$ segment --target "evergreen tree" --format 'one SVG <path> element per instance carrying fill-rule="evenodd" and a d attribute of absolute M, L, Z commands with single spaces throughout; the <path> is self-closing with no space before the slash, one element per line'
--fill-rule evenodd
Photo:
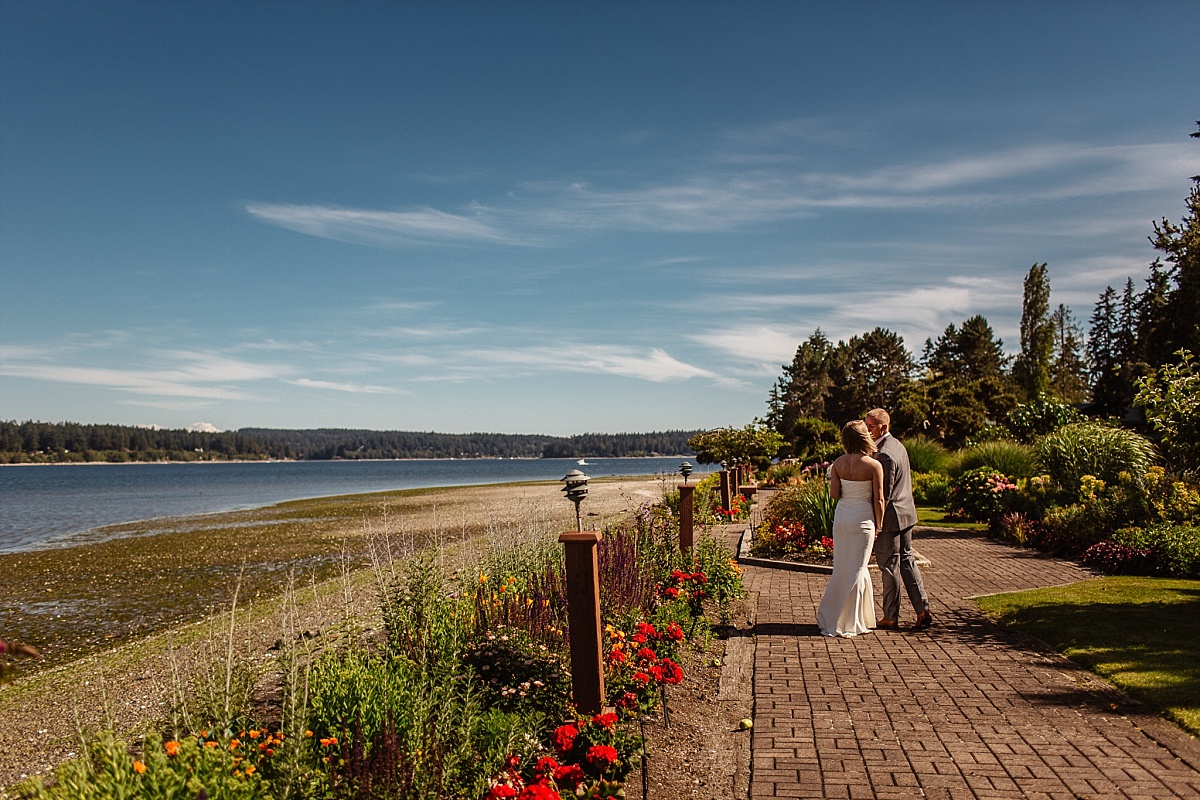
<path fill-rule="evenodd" d="M 1178 226 L 1165 218 L 1154 224 L 1154 234 L 1150 240 L 1155 249 L 1163 253 L 1171 267 L 1169 275 L 1174 284 L 1164 311 L 1166 322 L 1162 347 L 1168 351 L 1167 361 L 1153 361 L 1156 366 L 1174 361 L 1174 353 L 1184 348 L 1194 353 L 1200 353 L 1200 176 L 1194 176 L 1192 188 L 1186 201 L 1186 214 Z M 1198 130 L 1189 135 L 1193 138 L 1200 138 L 1200 121 L 1197 121 Z"/>
<path fill-rule="evenodd" d="M 1054 332 L 1049 310 L 1050 286 L 1046 263 L 1035 263 L 1028 272 L 1023 285 L 1023 301 L 1020 328 L 1020 353 L 1014 362 L 1013 375 L 1018 385 L 1028 399 L 1036 399 L 1050 388 L 1050 372 L 1054 341 Z"/>
<path fill-rule="evenodd" d="M 1075 404 L 1084 402 L 1088 396 L 1087 368 L 1084 353 L 1083 330 L 1074 319 L 1069 308 L 1059 303 L 1051 317 L 1055 337 L 1053 358 L 1051 366 L 1051 388 L 1054 394 L 1065 403 Z"/>
<path fill-rule="evenodd" d="M 1123 365 L 1119 348 L 1118 307 L 1116 292 L 1110 284 L 1099 297 L 1090 320 L 1090 327 L 1086 350 L 1093 401 L 1104 414 L 1117 414 L 1123 406 L 1120 384 Z"/>

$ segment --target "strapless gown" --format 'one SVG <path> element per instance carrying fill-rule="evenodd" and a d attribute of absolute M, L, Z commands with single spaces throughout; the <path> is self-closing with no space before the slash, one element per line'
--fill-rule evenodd
<path fill-rule="evenodd" d="M 818 624 L 822 635 L 847 637 L 870 632 L 876 625 L 872 583 L 868 568 L 876 533 L 871 505 L 871 482 L 842 480 L 841 495 L 836 507 L 833 526 L 834 552 L 833 572 L 818 609 Z"/>

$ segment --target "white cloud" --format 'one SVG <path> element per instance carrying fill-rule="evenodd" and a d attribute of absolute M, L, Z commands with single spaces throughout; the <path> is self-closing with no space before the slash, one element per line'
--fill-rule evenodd
<path fill-rule="evenodd" d="M 250 203 L 245 206 L 247 212 L 260 220 L 312 236 L 343 241 L 381 245 L 405 243 L 490 243 L 519 244 L 523 243 L 483 219 L 483 211 L 478 209 L 474 217 L 453 214 L 429 208 L 404 211 L 388 211 L 309 205 Z"/>
<path fill-rule="evenodd" d="M 285 383 L 302 387 L 359 394 L 412 394 L 408 391 L 391 387 L 350 383 L 342 383 L 309 379 L 297 379 L 295 380 L 284 380 Z"/>

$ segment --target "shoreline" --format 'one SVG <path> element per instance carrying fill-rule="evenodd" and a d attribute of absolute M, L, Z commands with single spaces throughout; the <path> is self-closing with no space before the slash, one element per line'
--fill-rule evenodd
<path fill-rule="evenodd" d="M 487 456 L 469 457 L 370 459 L 285 459 L 281 458 L 259 459 L 227 459 L 165 460 L 143 461 L 138 460 L 118 461 L 38 461 L 0 462 L 0 467 L 51 466 L 86 466 L 95 465 L 118 466 L 145 465 L 250 464 L 291 463 L 371 463 L 404 462 L 471 461 L 565 461 L 578 463 L 579 459 L 614 460 L 629 461 L 659 459 L 695 459 L 696 455 L 667 455 L 630 456 L 591 456 L 546 458 L 539 456 Z"/>

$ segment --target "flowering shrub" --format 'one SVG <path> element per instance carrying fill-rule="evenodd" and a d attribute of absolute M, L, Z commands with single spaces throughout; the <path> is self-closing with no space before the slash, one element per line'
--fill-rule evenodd
<path fill-rule="evenodd" d="M 1146 528 L 1131 527 L 1119 530 L 1114 534 L 1112 541 L 1116 544 L 1145 552 L 1147 561 L 1143 574 L 1148 574 L 1179 578 L 1200 578 L 1200 525 L 1160 523 Z"/>
<path fill-rule="evenodd" d="M 481 639 L 468 647 L 463 660 L 472 678 L 481 690 L 481 700 L 486 706 L 521 715 L 536 712 L 559 718 L 568 707 L 571 687 L 569 672 L 559 655 L 548 648 L 546 644 L 534 641 L 519 629 L 501 628 L 496 631 L 488 631 Z"/>
<path fill-rule="evenodd" d="M 605 657 L 608 703 L 623 715 L 636 715 L 653 711 L 665 694 L 664 687 L 681 683 L 684 677 L 682 669 L 674 659 L 677 644 L 685 638 L 684 630 L 673 620 L 661 628 L 644 621 L 638 621 L 632 635 L 611 625 L 606 626 L 607 652 Z"/>
<path fill-rule="evenodd" d="M 1006 507 L 1006 497 L 1017 490 L 1017 485 L 1002 473 L 989 467 L 980 467 L 966 472 L 953 481 L 951 486 L 949 506 L 952 512 L 973 521 L 985 522 L 1000 514 Z"/>
<path fill-rule="evenodd" d="M 620 785 L 633 766 L 634 759 L 641 754 L 643 743 L 640 737 L 625 732 L 618 728 L 618 717 L 614 712 L 577 720 L 557 727 L 549 736 L 550 753 L 544 754 L 523 768 L 521 757 L 513 755 L 506 759 L 504 770 L 494 777 L 484 799 L 513 798 L 520 800 L 558 800 L 563 796 L 621 797 Z"/>

